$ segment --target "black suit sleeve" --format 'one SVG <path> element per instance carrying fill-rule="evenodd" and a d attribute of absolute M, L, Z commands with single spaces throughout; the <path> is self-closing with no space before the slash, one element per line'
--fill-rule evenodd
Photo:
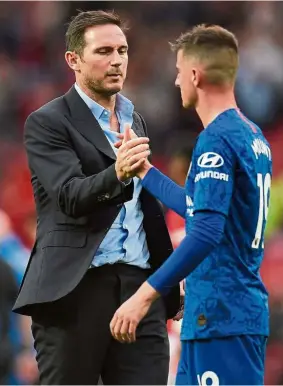
<path fill-rule="evenodd" d="M 25 125 L 25 143 L 30 169 L 36 176 L 50 197 L 56 201 L 60 210 L 67 215 L 76 218 L 86 215 L 95 210 L 98 206 L 122 203 L 132 199 L 133 185 L 125 186 L 117 178 L 114 164 L 95 175 L 89 176 L 84 175 L 80 162 L 73 148 L 65 128 L 60 122 L 60 118 L 56 118 L 56 112 L 52 114 L 53 123 L 50 122 L 49 115 L 37 111 L 29 116 Z"/>

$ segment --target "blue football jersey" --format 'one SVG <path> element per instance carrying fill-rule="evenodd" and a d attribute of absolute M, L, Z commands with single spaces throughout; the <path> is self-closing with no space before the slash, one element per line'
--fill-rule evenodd
<path fill-rule="evenodd" d="M 268 296 L 259 272 L 264 250 L 264 233 L 268 211 L 272 170 L 272 163 L 270 147 L 261 130 L 251 122 L 237 109 L 229 109 L 217 117 L 198 137 L 192 156 L 192 160 L 185 187 L 187 200 L 186 229 L 188 233 L 193 216 L 196 211 L 216 211 L 226 216 L 226 222 L 223 239 L 213 251 L 186 279 L 185 313 L 182 326 L 181 339 L 202 339 L 245 334 L 268 335 L 269 329 Z"/>

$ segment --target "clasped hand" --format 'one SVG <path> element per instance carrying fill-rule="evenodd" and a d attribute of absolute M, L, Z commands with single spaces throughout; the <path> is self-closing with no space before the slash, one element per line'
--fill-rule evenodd
<path fill-rule="evenodd" d="M 117 177 L 120 181 L 124 181 L 137 175 L 139 171 L 142 171 L 147 161 L 147 157 L 150 155 L 149 144 L 149 139 L 146 137 L 137 137 L 133 131 L 131 130 L 129 125 L 125 126 L 124 134 L 117 134 L 121 140 L 115 144 L 115 147 L 118 148 L 117 157 L 115 168 Z"/>

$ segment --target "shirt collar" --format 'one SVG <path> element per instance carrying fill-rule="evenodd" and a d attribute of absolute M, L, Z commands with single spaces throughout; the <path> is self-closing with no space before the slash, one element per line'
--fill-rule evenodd
<path fill-rule="evenodd" d="M 105 111 L 109 111 L 89 97 L 86 93 L 82 91 L 80 87 L 79 87 L 76 82 L 74 86 L 80 96 L 84 101 L 91 111 L 96 119 L 99 120 L 102 116 Z M 119 92 L 116 96 L 116 110 L 121 114 L 132 115 L 134 110 L 134 106 L 130 100 L 121 94 Z"/>

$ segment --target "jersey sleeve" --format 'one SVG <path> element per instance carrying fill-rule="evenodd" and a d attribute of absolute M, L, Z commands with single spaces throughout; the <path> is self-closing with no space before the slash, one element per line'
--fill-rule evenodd
<path fill-rule="evenodd" d="M 236 160 L 234 152 L 226 142 L 220 135 L 204 133 L 197 142 L 194 154 L 194 164 L 196 170 L 194 183 L 194 212 L 204 210 L 216 211 L 227 216 L 229 211 L 230 203 L 233 191 Z"/>

